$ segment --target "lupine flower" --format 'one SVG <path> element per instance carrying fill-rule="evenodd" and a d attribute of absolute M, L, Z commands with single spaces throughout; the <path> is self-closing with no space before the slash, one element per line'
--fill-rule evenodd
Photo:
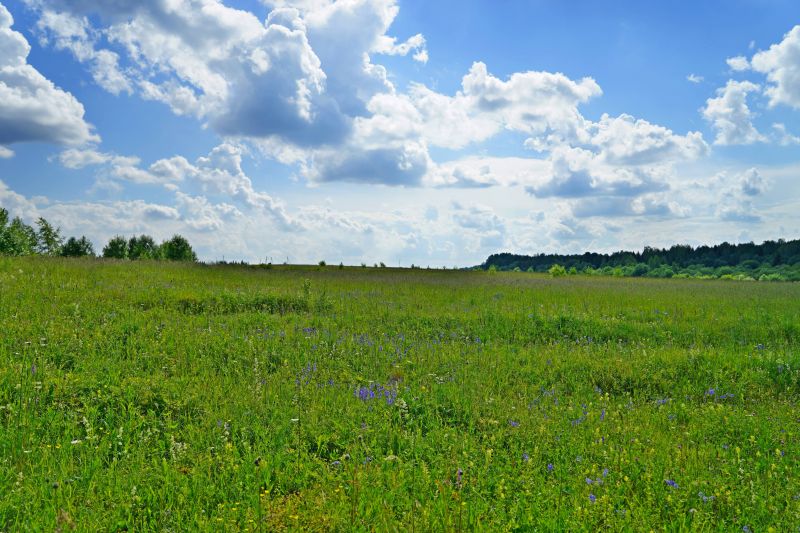
<path fill-rule="evenodd" d="M 679 488 L 678 484 L 673 480 L 669 479 L 664 482 L 670 487 L 675 488 Z"/>
<path fill-rule="evenodd" d="M 594 494 L 590 493 L 589 498 L 590 502 L 594 504 L 596 500 L 596 496 Z"/>
<path fill-rule="evenodd" d="M 609 472 L 608 468 L 605 468 L 602 473 L 602 476 L 605 477 L 607 476 Z"/>
<path fill-rule="evenodd" d="M 585 480 L 588 485 L 590 485 L 594 482 L 593 481 L 592 479 L 587 477 Z"/>

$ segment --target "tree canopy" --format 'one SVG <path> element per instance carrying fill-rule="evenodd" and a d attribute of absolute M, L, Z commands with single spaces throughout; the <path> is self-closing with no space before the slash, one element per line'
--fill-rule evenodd
<path fill-rule="evenodd" d="M 59 227 L 53 225 L 42 216 L 35 221 L 35 227 L 27 224 L 18 216 L 11 219 L 7 209 L 0 207 L 0 255 L 14 256 L 33 255 L 72 257 L 95 257 L 94 244 L 85 236 L 64 238 Z M 129 239 L 119 235 L 113 237 L 102 249 L 102 258 L 139 260 L 144 259 L 183 261 L 197 262 L 197 256 L 188 240 L 184 237 L 177 234 L 160 245 L 149 235 L 134 236 Z"/>
<path fill-rule="evenodd" d="M 723 243 L 711 246 L 694 247 L 680 243 L 665 249 L 646 247 L 640 252 L 622 251 L 606 254 L 588 252 L 581 254 L 547 254 L 525 255 L 502 253 L 490 255 L 479 268 L 509 271 L 516 269 L 535 272 L 548 272 L 555 264 L 575 273 L 643 277 L 684 277 L 769 280 L 780 279 L 800 281 L 800 240 L 780 240 L 774 241 L 769 240 L 757 245 L 751 242 L 738 244 Z"/>

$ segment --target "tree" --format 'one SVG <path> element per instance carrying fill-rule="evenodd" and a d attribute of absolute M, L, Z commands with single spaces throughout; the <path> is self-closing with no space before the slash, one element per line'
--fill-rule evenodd
<path fill-rule="evenodd" d="M 195 262 L 197 261 L 197 257 L 190 244 L 187 239 L 180 235 L 176 234 L 170 239 L 161 244 L 162 257 L 165 259 L 175 261 L 188 261 Z"/>
<path fill-rule="evenodd" d="M 159 247 L 156 243 L 153 238 L 147 235 L 141 235 L 138 237 L 134 236 L 128 241 L 127 250 L 127 257 L 132 260 L 139 259 L 155 259 L 159 257 Z"/>
<path fill-rule="evenodd" d="M 36 223 L 38 227 L 36 234 L 36 251 L 42 255 L 49 256 L 56 256 L 60 254 L 63 243 L 63 239 L 60 233 L 60 228 L 54 228 L 44 217 L 39 217 Z"/>
<path fill-rule="evenodd" d="M 102 253 L 104 258 L 123 259 L 127 258 L 127 242 L 125 238 L 121 236 L 114 236 L 103 249 Z"/>
<path fill-rule="evenodd" d="M 19 217 L 15 217 L 9 225 L 2 227 L 2 234 L 0 234 L 0 254 L 17 256 L 28 255 L 36 253 L 37 241 L 36 231 L 31 227 L 25 224 Z M 8 216 L 7 211 L 2 210 L 6 222 Z"/>
<path fill-rule="evenodd" d="M 84 236 L 79 237 L 81 238 L 70 237 L 61 249 L 61 255 L 65 257 L 84 257 L 89 256 L 93 257 L 95 254 L 93 246 L 91 242 Z"/>

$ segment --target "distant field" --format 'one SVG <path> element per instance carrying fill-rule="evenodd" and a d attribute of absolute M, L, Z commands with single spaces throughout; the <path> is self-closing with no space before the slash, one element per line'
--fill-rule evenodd
<path fill-rule="evenodd" d="M 0 531 L 195 530 L 217 531 L 334 530 L 645 530 L 794 531 L 800 519 L 800 284 L 566 276 L 558 279 L 534 274 L 323 267 L 213 267 L 166 263 L 0 258 Z"/>

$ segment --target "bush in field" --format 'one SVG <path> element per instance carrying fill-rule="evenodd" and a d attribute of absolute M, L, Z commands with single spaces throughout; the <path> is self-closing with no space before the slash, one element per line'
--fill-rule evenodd
<path fill-rule="evenodd" d="M 84 235 L 78 239 L 74 237 L 70 237 L 61 249 L 60 255 L 64 257 L 86 257 L 88 256 L 93 257 L 95 254 L 92 243 Z"/>
<path fill-rule="evenodd" d="M 567 272 L 564 266 L 558 264 L 554 264 L 548 269 L 548 273 L 549 273 L 551 277 L 561 277 L 567 275 Z"/>

